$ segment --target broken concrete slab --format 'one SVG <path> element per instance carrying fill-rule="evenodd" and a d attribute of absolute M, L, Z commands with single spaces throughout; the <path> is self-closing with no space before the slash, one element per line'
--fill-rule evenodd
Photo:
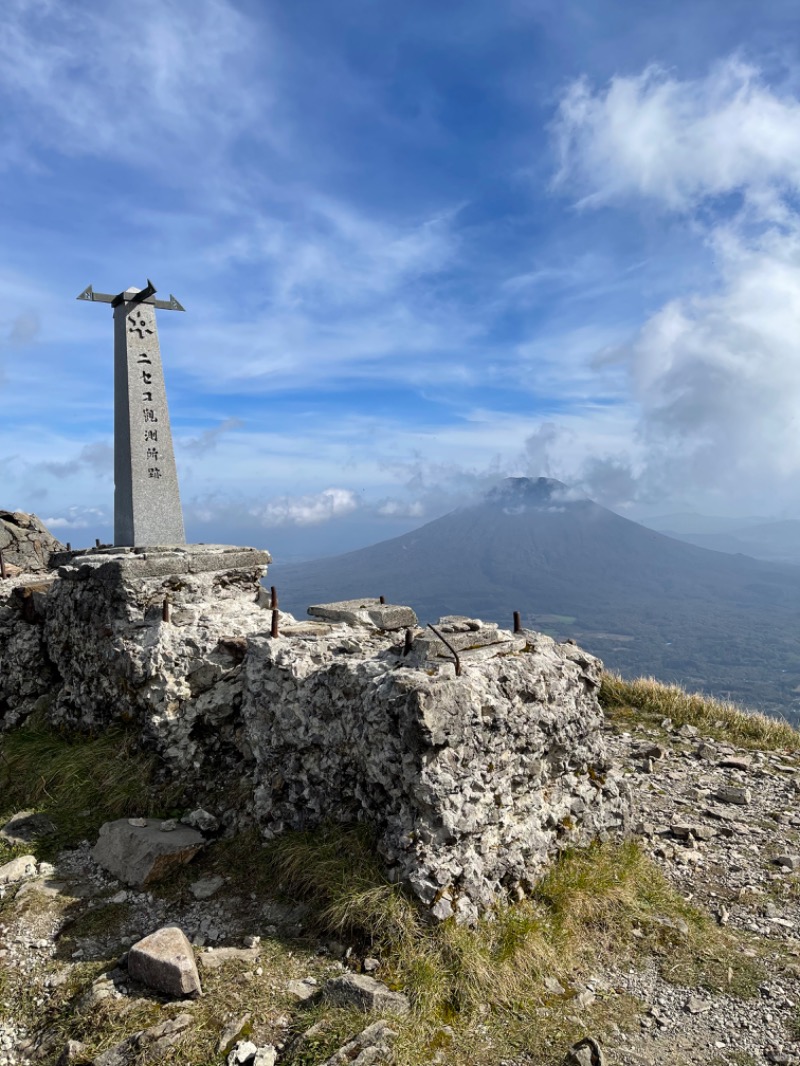
<path fill-rule="evenodd" d="M 318 618 L 328 622 L 341 623 L 357 626 L 366 626 L 388 631 L 413 627 L 418 623 L 417 616 L 411 607 L 381 603 L 380 598 L 364 598 L 313 605 L 308 608 L 308 614 L 314 618 Z"/>
<path fill-rule="evenodd" d="M 197 830 L 181 826 L 170 832 L 162 832 L 160 819 L 120 819 L 103 825 L 92 855 L 96 862 L 124 883 L 139 887 L 155 882 L 177 867 L 189 862 L 205 843 L 205 838 Z"/>

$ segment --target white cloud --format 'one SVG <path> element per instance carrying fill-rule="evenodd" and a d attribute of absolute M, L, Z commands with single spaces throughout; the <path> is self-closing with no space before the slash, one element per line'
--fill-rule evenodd
<path fill-rule="evenodd" d="M 106 524 L 109 516 L 101 509 L 88 507 L 75 507 L 67 508 L 64 513 L 43 518 L 44 525 L 49 529 L 54 531 L 63 530 L 67 531 L 76 530 L 81 530 Z"/>
<path fill-rule="evenodd" d="M 377 505 L 377 513 L 383 517 L 406 518 L 421 518 L 425 512 L 424 506 L 420 500 L 402 500 L 394 498 L 388 498 Z"/>
<path fill-rule="evenodd" d="M 756 69 L 732 57 L 701 79 L 683 82 L 652 66 L 637 77 L 615 78 L 605 91 L 593 92 L 584 82 L 572 86 L 561 105 L 557 126 L 562 152 L 561 181 L 579 188 L 587 205 L 633 203 L 644 198 L 689 213 L 717 271 L 706 278 L 703 290 L 669 300 L 638 329 L 632 341 L 613 354 L 627 370 L 632 396 L 638 407 L 638 425 L 629 449 L 596 453 L 576 471 L 587 487 L 611 498 L 704 498 L 704 506 L 767 507 L 779 500 L 800 502 L 800 425 L 800 220 L 794 195 L 800 185 L 800 101 L 767 86 Z M 738 208 L 719 197 L 741 192 Z M 542 433 L 532 443 L 553 449 Z"/>
<path fill-rule="evenodd" d="M 562 100 L 555 125 L 561 164 L 558 182 L 581 190 L 587 204 L 609 203 L 634 194 L 685 211 L 705 198 L 743 191 L 754 201 L 770 202 L 770 191 L 800 189 L 800 102 L 765 85 L 757 68 L 733 56 L 713 68 L 705 78 L 680 80 L 659 66 L 650 66 L 637 76 L 615 76 L 604 90 L 594 90 L 585 79 L 572 84 Z"/>
<path fill-rule="evenodd" d="M 351 513 L 359 507 L 358 498 L 352 490 L 339 488 L 328 488 L 317 494 L 278 497 L 252 512 L 254 516 L 258 517 L 264 526 L 299 525 L 313 525 L 325 522 Z"/>

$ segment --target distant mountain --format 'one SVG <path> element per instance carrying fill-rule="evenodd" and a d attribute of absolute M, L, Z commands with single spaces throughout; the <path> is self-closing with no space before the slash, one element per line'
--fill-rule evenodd
<path fill-rule="evenodd" d="M 678 514 L 646 520 L 643 524 L 674 538 L 716 551 L 745 554 L 763 560 L 800 565 L 800 520 L 789 520 L 769 521 L 755 518 L 747 519 L 729 519 L 691 514 Z"/>
<path fill-rule="evenodd" d="M 648 674 L 776 713 L 800 713 L 800 569 L 703 549 L 671 538 L 619 516 L 551 479 L 511 478 L 473 505 L 458 509 L 410 533 L 346 554 L 295 565 L 272 564 L 268 580 L 279 588 L 281 605 L 302 618 L 309 604 L 383 593 L 389 602 L 412 604 L 422 621 L 435 621 L 441 614 L 462 613 L 511 625 L 512 611 L 521 610 L 524 624 L 561 638 L 572 637 L 626 676 Z"/>

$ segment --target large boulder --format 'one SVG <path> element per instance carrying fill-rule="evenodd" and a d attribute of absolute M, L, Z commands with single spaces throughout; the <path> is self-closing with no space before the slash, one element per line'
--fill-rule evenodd
<path fill-rule="evenodd" d="M 48 570 L 51 553 L 64 550 L 64 546 L 51 534 L 36 515 L 0 510 L 0 551 L 3 555 L 4 562 L 23 571 L 34 572 Z"/>

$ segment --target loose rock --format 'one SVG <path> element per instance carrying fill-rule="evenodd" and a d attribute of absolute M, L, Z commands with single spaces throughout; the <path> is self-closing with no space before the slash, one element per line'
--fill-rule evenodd
<path fill-rule="evenodd" d="M 409 999 L 403 994 L 391 991 L 386 985 L 364 974 L 349 973 L 328 981 L 323 988 L 324 998 L 337 1005 L 353 1007 L 366 1011 L 382 1011 L 398 1014 L 406 1014 L 410 1009 Z"/>
<path fill-rule="evenodd" d="M 127 963 L 130 977 L 149 987 L 176 997 L 195 995 L 201 993 L 201 984 L 191 945 L 181 929 L 173 926 L 160 929 L 134 944 L 129 951 Z"/>
<path fill-rule="evenodd" d="M 160 821 L 156 819 L 121 819 L 103 824 L 92 855 L 96 862 L 126 884 L 141 887 L 160 879 L 177 867 L 190 861 L 205 843 L 204 837 L 194 829 L 181 828 L 169 833 L 160 832 Z"/>

